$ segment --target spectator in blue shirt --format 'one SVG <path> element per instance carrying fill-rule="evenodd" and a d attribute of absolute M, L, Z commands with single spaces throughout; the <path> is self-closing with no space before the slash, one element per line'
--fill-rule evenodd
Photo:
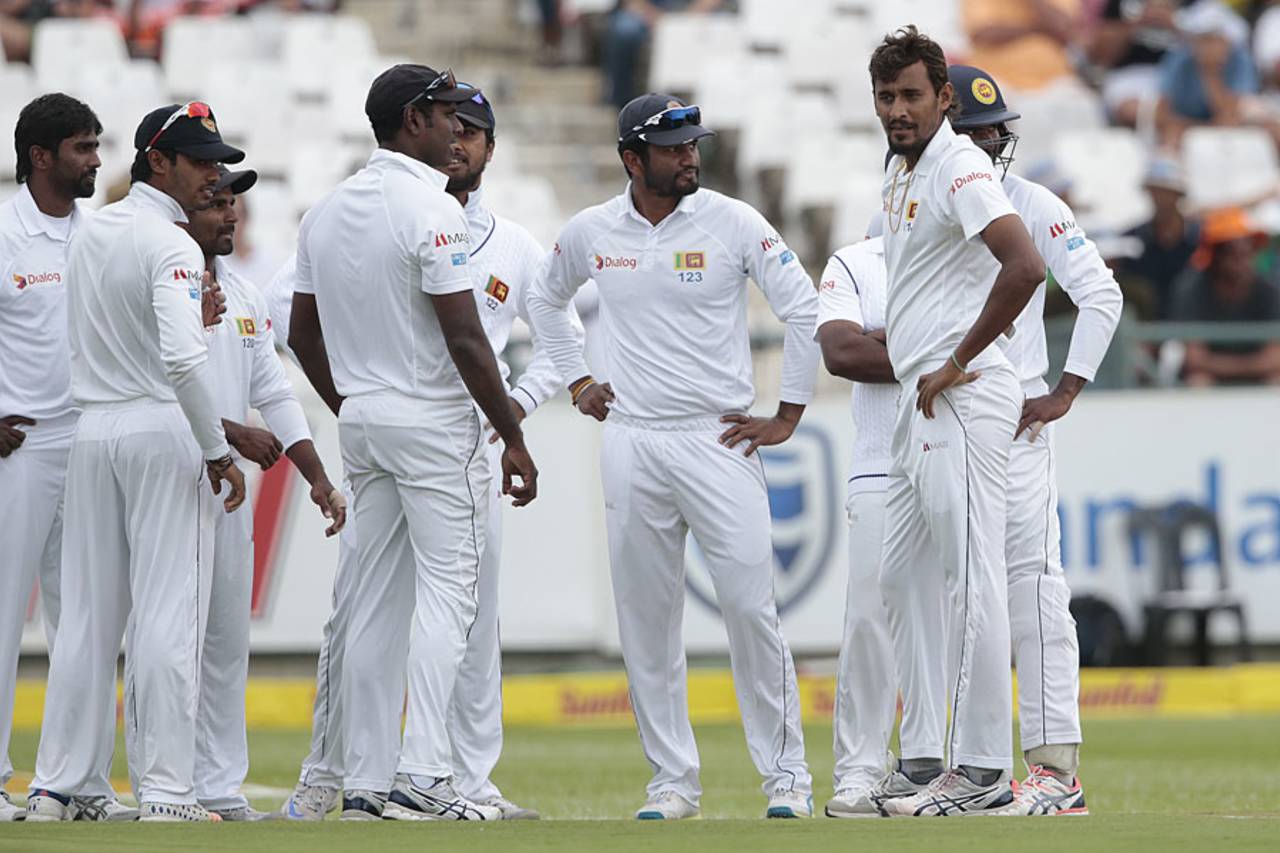
<path fill-rule="evenodd" d="M 1216 0 L 1202 0 L 1178 15 L 1179 28 L 1187 38 L 1187 43 L 1169 52 L 1161 63 L 1161 97 L 1158 109 L 1158 122 L 1166 142 L 1177 145 L 1186 127 L 1201 124 L 1220 126 L 1238 126 L 1245 123 L 1245 98 L 1259 91 L 1259 78 L 1247 45 L 1248 27 L 1244 20 Z"/>

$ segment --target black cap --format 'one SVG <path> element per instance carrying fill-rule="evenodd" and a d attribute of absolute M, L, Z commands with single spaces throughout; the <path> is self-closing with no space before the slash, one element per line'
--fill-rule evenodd
<path fill-rule="evenodd" d="M 236 164 L 245 158 L 244 152 L 223 142 L 212 109 L 203 102 L 193 101 L 182 105 L 174 104 L 158 108 L 144 116 L 135 133 L 135 149 L 140 152 L 150 149 L 177 152 L 199 160 Z"/>
<path fill-rule="evenodd" d="M 258 179 L 258 173 L 252 169 L 248 169 L 233 171 L 220 164 L 218 165 L 219 178 L 215 185 L 215 192 L 228 188 L 236 195 L 246 192 L 255 185 Z"/>
<path fill-rule="evenodd" d="M 646 123 L 666 110 L 689 106 L 682 101 L 668 94 L 650 93 L 634 98 L 621 109 L 618 121 L 618 135 L 620 144 L 637 138 L 647 143 L 662 146 L 677 145 L 715 134 L 695 121 L 690 121 L 669 129 L 661 129 L 655 125 L 648 129 Z"/>
<path fill-rule="evenodd" d="M 955 129 L 970 129 L 1000 124 L 1021 118 L 1020 114 L 1009 109 L 1006 105 L 1001 91 L 991 76 L 981 69 L 965 65 L 950 65 L 948 71 L 949 80 L 955 91 L 955 98 L 960 107 L 959 115 L 950 121 Z"/>
<path fill-rule="evenodd" d="M 457 102 L 457 118 L 465 124 L 482 129 L 492 131 L 496 128 L 496 119 L 491 105 L 484 93 L 478 88 L 466 83 L 458 82 L 458 89 L 468 93 L 469 97 L 463 101 Z"/>
<path fill-rule="evenodd" d="M 416 64 L 398 64 L 382 72 L 371 84 L 366 100 L 365 113 L 371 121 L 399 115 L 405 106 L 417 99 L 458 103 L 471 97 L 472 91 L 458 89 L 451 71 L 438 72 L 427 66 Z"/>

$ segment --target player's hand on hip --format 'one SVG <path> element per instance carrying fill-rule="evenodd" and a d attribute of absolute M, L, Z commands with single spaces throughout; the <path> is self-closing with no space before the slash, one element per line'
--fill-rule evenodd
<path fill-rule="evenodd" d="M 780 444 L 790 438 L 795 428 L 795 422 L 779 417 L 752 417 L 740 414 L 731 414 L 720 417 L 720 422 L 733 425 L 720 435 L 718 441 L 728 448 L 734 448 L 744 441 L 749 442 L 743 456 L 750 456 L 760 447 Z"/>
<path fill-rule="evenodd" d="M 918 393 L 916 407 L 928 419 L 935 418 L 934 405 L 937 397 L 949 388 L 971 383 L 980 377 L 981 373 L 976 371 L 970 372 L 962 370 L 950 358 L 938 370 L 924 375 L 918 380 L 917 387 Z"/>
<path fill-rule="evenodd" d="M 616 400 L 609 382 L 593 384 L 582 392 L 577 401 L 576 406 L 583 413 L 603 422 L 609 414 L 609 404 Z"/>
<path fill-rule="evenodd" d="M 268 430 L 249 426 L 242 426 L 227 437 L 229 443 L 246 459 L 258 465 L 265 471 L 278 461 L 284 449 L 278 438 Z"/>
<path fill-rule="evenodd" d="M 36 420 L 20 415 L 10 415 L 0 418 L 0 458 L 6 458 L 21 446 L 27 437 L 25 432 L 16 427 L 21 426 L 36 426 Z"/>
<path fill-rule="evenodd" d="M 513 496 L 513 506 L 518 507 L 526 505 L 536 498 L 538 470 L 526 448 L 522 444 L 514 447 L 509 445 L 504 449 L 501 459 L 503 493 Z M 516 486 L 516 477 L 520 482 Z"/>
<path fill-rule="evenodd" d="M 511 409 L 517 423 L 522 422 L 527 415 L 523 407 L 513 398 L 509 398 Z M 494 444 L 501 440 L 501 436 L 492 428 L 492 424 L 487 420 L 484 425 L 484 429 L 489 432 L 488 444 Z"/>
<path fill-rule="evenodd" d="M 330 537 L 341 531 L 345 525 L 347 518 L 347 503 L 345 497 L 340 490 L 336 489 L 327 479 L 316 481 L 310 491 L 310 498 L 320 509 L 325 518 L 330 519 L 332 523 L 325 531 L 326 537 Z"/>
<path fill-rule="evenodd" d="M 221 317 L 226 311 L 226 297 L 219 285 L 212 277 L 211 272 L 205 271 L 202 277 L 201 308 L 203 325 L 208 328 L 221 323 Z"/>
<path fill-rule="evenodd" d="M 1060 395 L 1051 393 L 1043 396 L 1028 399 L 1024 401 L 1021 417 L 1015 435 L 1015 439 L 1021 436 L 1024 430 L 1029 430 L 1027 440 L 1034 443 L 1046 425 L 1064 416 L 1071 409 L 1071 401 Z"/>
<path fill-rule="evenodd" d="M 243 474 L 232 461 L 230 455 L 218 460 L 211 460 L 206 462 L 209 477 L 212 490 L 215 495 L 220 495 L 223 481 L 229 485 L 230 491 L 223 503 L 225 511 L 229 513 L 237 509 L 244 501 L 246 494 L 246 487 Z"/>

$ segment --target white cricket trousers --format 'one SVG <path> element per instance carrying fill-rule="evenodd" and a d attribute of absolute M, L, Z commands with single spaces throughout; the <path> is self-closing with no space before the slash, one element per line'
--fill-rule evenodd
<path fill-rule="evenodd" d="M 12 777 L 13 769 L 8 753 L 13 720 L 17 669 L 21 637 L 36 578 L 39 578 L 46 639 L 51 654 L 54 645 L 59 613 L 59 585 L 64 486 L 67 461 L 78 415 L 74 413 L 22 428 L 27 435 L 21 447 L 0 461 L 0 494 L 7 518 L 0 540 L 0 787 Z"/>
<path fill-rule="evenodd" d="M 1026 432 L 1012 443 L 1008 472 L 1008 517 L 1006 539 L 1009 618 L 1017 676 L 1021 746 L 1024 751 L 1046 745 L 1082 743 L 1079 715 L 1079 649 L 1075 623 L 1069 608 L 1071 595 L 1062 568 L 1054 451 L 1054 424 L 1047 425 L 1033 443 Z M 1026 390 L 1028 398 L 1048 392 L 1041 380 Z"/>
<path fill-rule="evenodd" d="M 888 615 L 880 587 L 881 562 L 883 546 L 886 493 L 882 488 L 866 489 L 853 482 L 847 504 L 849 527 L 849 554 L 846 608 L 838 665 L 836 698 L 833 714 L 834 762 L 834 791 L 849 789 L 867 791 L 888 772 L 888 752 L 897 710 L 897 686 L 893 647 L 889 632 Z"/>
<path fill-rule="evenodd" d="M 135 794 L 141 802 L 194 804 L 195 726 L 200 649 L 199 576 L 202 561 L 210 558 L 212 523 L 207 514 L 211 501 L 201 495 L 209 489 L 201 454 L 178 404 L 149 401 L 86 408 L 79 421 L 68 461 L 63 537 L 62 606 L 59 637 L 51 659 L 42 731 L 32 787 L 69 795 L 83 793 L 96 780 L 114 748 L 116 661 L 127 623 L 126 701 L 135 708 L 129 739 Z"/>
<path fill-rule="evenodd" d="M 387 393 L 346 398 L 339 417 L 339 437 L 345 470 L 353 488 L 357 546 L 357 576 L 343 665 L 345 788 L 389 792 L 396 772 L 438 777 L 452 777 L 452 749 L 445 727 L 433 721 L 445 721 L 458 673 L 477 614 L 477 586 L 489 501 L 490 475 L 480 421 L 470 401 L 435 403 Z M 408 698 L 402 746 L 399 725 L 408 661 Z"/>
<path fill-rule="evenodd" d="M 905 380 L 893 442 L 893 459 L 887 501 L 882 581 L 904 705 L 900 736 L 902 758 L 950 758 L 951 764 L 991 769 L 1011 769 L 1012 706 L 1005 550 L 1006 494 L 1009 448 L 1020 410 L 1021 391 L 1011 368 L 1005 363 L 987 370 L 974 382 L 947 390 L 935 402 L 933 420 L 916 410 L 918 375 Z"/>
<path fill-rule="evenodd" d="M 207 616 L 203 637 L 196 733 L 195 789 L 198 801 L 208 809 L 224 810 L 248 806 L 248 801 L 240 790 L 249 768 L 245 713 L 245 701 L 250 645 L 249 640 L 254 561 L 253 496 L 250 491 L 241 506 L 232 513 L 218 512 L 215 524 L 213 559 L 201 579 L 201 608 Z"/>
<path fill-rule="evenodd" d="M 501 480 L 495 475 L 489 491 L 491 497 L 488 524 L 477 589 L 477 614 L 457 678 L 449 713 L 448 733 L 453 749 L 455 787 L 462 795 L 476 801 L 502 795 L 489 777 L 500 756 L 503 742 L 498 614 L 498 587 L 501 552 Z M 339 564 L 335 578 L 332 610 L 324 628 L 317 668 L 317 686 L 313 714 L 311 750 L 302 765 L 299 779 L 302 784 L 342 788 L 344 779 L 342 683 L 342 662 L 354 591 L 355 527 L 349 524 L 339 535 Z M 487 450 L 491 471 L 499 473 L 502 444 L 493 444 Z"/>
<path fill-rule="evenodd" d="M 758 454 L 748 458 L 716 441 L 726 427 L 715 417 L 652 421 L 626 418 L 611 413 L 603 431 L 602 472 L 611 573 L 622 650 L 642 748 L 654 774 L 647 788 L 649 796 L 671 790 L 695 804 L 700 802 L 699 757 L 688 713 L 686 660 L 682 634 L 685 581 L 684 557 L 688 532 L 692 532 L 706 560 L 728 636 L 732 672 L 749 751 L 767 794 L 783 789 L 809 795 L 813 784 L 805 762 L 796 677 L 791 653 L 782 633 L 773 592 L 771 519 L 763 470 Z"/>

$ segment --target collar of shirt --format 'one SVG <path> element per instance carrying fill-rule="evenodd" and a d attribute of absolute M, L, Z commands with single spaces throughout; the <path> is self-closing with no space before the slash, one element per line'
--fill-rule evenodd
<path fill-rule="evenodd" d="M 930 169 L 945 152 L 949 150 L 959 137 L 952 128 L 949 120 L 944 118 L 935 134 L 930 140 L 912 172 L 913 176 L 920 177 L 928 175 Z"/>
<path fill-rule="evenodd" d="M 401 153 L 384 148 L 378 148 L 371 155 L 366 165 L 372 169 L 399 169 L 407 172 L 422 180 L 430 186 L 443 192 L 448 182 L 448 177 L 443 173 L 418 160 Z"/>
<path fill-rule="evenodd" d="M 496 225 L 496 217 L 484 204 L 482 198 L 482 189 L 478 187 L 469 193 L 467 202 L 464 207 L 464 211 L 472 241 L 472 249 L 470 254 L 474 256 L 484 245 Z"/>
<path fill-rule="evenodd" d="M 180 204 L 170 195 L 142 181 L 137 181 L 132 184 L 127 197 L 142 206 L 151 208 L 164 216 L 170 221 L 176 224 L 188 222 L 187 214 Z"/>
<path fill-rule="evenodd" d="M 632 192 L 633 184 L 629 180 L 621 196 L 620 216 L 633 218 L 641 223 L 647 228 L 657 227 L 646 218 L 636 209 Z M 692 216 L 699 206 L 699 192 L 694 193 L 681 197 L 672 213 L 661 222 L 665 222 L 675 215 L 682 213 L 687 216 Z"/>
<path fill-rule="evenodd" d="M 39 209 L 27 184 L 23 182 L 14 198 L 15 210 L 19 220 L 30 237 L 41 233 L 47 237 L 61 243 L 66 237 L 49 229 L 45 216 Z M 71 227 L 68 231 L 68 235 L 74 234 L 81 215 L 78 203 L 73 202 L 71 217 Z"/>

